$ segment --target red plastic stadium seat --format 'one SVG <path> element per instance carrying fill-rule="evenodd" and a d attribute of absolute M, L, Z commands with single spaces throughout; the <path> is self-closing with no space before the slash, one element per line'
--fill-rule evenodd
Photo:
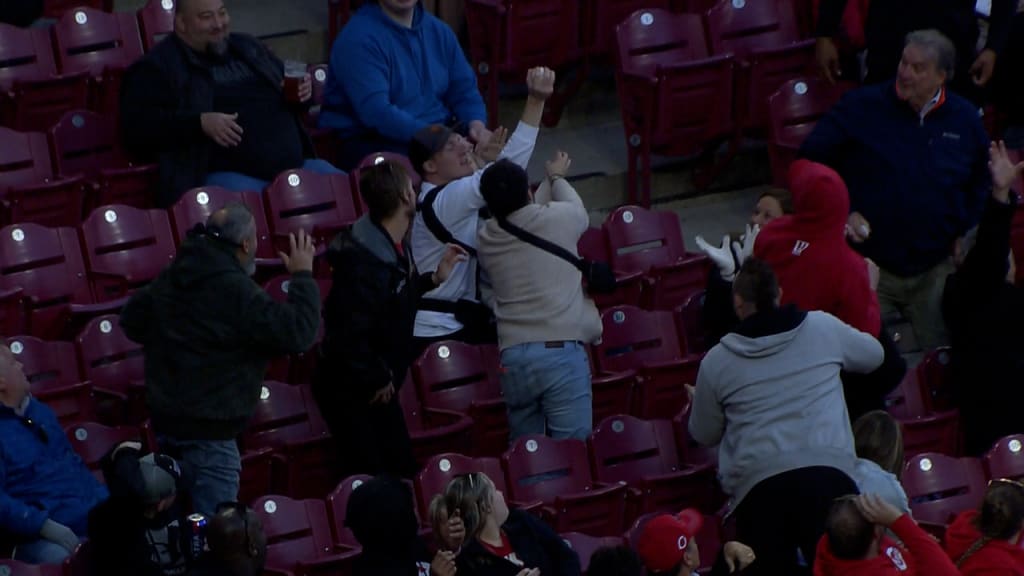
<path fill-rule="evenodd" d="M 599 56 L 611 56 L 615 48 L 617 26 L 631 17 L 635 12 L 643 10 L 680 11 L 675 9 L 678 3 L 671 0 L 593 0 L 586 4 L 586 20 L 584 24 L 586 48 L 591 54 Z M 685 10 L 690 13 L 695 10 Z"/>
<path fill-rule="evenodd" d="M 91 384 L 82 381 L 76 351 L 72 343 L 61 341 L 46 341 L 30 336 L 15 336 L 6 339 L 6 344 L 19 362 L 25 375 L 29 382 L 32 395 L 49 406 L 56 414 L 62 426 L 68 426 L 82 422 L 91 421 L 96 417 Z"/>
<path fill-rule="evenodd" d="M 417 397 L 416 387 L 410 373 L 399 391 L 399 401 L 402 407 L 407 427 L 410 435 L 414 457 L 418 465 L 422 466 L 433 455 L 446 452 L 469 453 L 471 446 L 471 433 L 474 422 L 465 414 L 448 410 L 424 408 Z"/>
<path fill-rule="evenodd" d="M 600 310 L 619 305 L 641 305 L 644 291 L 644 278 L 642 273 L 627 274 L 621 271 L 616 271 L 617 286 L 615 292 L 608 294 L 589 294 Z M 590 227 L 584 233 L 578 242 L 577 246 L 580 257 L 593 261 L 610 262 L 610 258 L 605 231 L 603 227 Z"/>
<path fill-rule="evenodd" d="M 301 229 L 313 235 L 319 244 L 326 245 L 341 230 L 355 221 L 358 217 L 350 188 L 349 176 L 345 174 L 323 174 L 301 170 L 290 170 L 281 173 L 268 186 L 264 195 L 265 207 L 274 245 L 280 250 L 288 251 L 288 233 L 294 233 Z"/>
<path fill-rule="evenodd" d="M 173 32 L 174 26 L 174 18 L 175 0 L 148 0 L 144 7 L 137 11 L 137 17 L 141 34 L 144 50 L 148 52 L 165 37 Z"/>
<path fill-rule="evenodd" d="M 415 488 L 421 521 L 426 525 L 429 521 L 429 507 L 431 499 L 436 495 L 443 494 L 449 482 L 456 477 L 465 474 L 481 472 L 487 475 L 492 481 L 497 489 L 508 494 L 504 474 L 499 458 L 485 457 L 474 458 L 460 454 L 450 453 L 441 453 L 430 458 L 415 478 Z"/>
<path fill-rule="evenodd" d="M 325 503 L 321 499 L 294 500 L 286 496 L 268 495 L 257 499 L 251 506 L 259 516 L 268 541 L 265 574 L 305 575 L 310 574 L 350 574 L 352 563 L 358 553 L 350 549 L 340 548 L 333 544 Z"/>
<path fill-rule="evenodd" d="M 87 466 L 99 480 L 103 481 L 102 471 L 100 467 L 102 458 L 122 442 L 131 441 L 142 442 L 142 435 L 139 429 L 133 426 L 124 426 L 110 427 L 94 422 L 87 422 L 66 428 L 65 433 L 73 448 Z"/>
<path fill-rule="evenodd" d="M 936 412 L 951 410 L 956 408 L 951 359 L 953 353 L 950 347 L 940 347 L 929 352 L 917 367 L 918 379 L 926 410 Z"/>
<path fill-rule="evenodd" d="M 908 372 L 901 383 L 886 399 L 887 411 L 899 421 L 903 432 L 905 453 L 908 457 L 925 452 L 936 452 L 951 455 L 956 453 L 959 441 L 959 412 L 955 410 L 933 412 L 926 409 L 922 389 L 918 381 L 919 375 L 916 370 Z"/>
<path fill-rule="evenodd" d="M 32 222 L 52 226 L 77 226 L 81 221 L 86 184 L 82 177 L 73 175 L 69 177 L 55 177 L 46 135 L 38 132 L 17 132 L 0 126 L 0 200 L 3 220 L 9 222 Z"/>
<path fill-rule="evenodd" d="M 702 355 L 709 350 L 709 336 L 704 321 L 704 309 L 706 290 L 701 290 L 690 295 L 675 311 L 679 333 L 682 337 L 684 348 L 688 354 L 695 354 Z"/>
<path fill-rule="evenodd" d="M 144 398 L 144 362 L 142 346 L 128 339 L 120 328 L 118 315 L 112 314 L 91 319 L 75 340 L 82 374 L 91 382 L 100 402 L 100 420 L 116 424 L 124 422 L 135 424 L 141 423 L 146 417 Z"/>
<path fill-rule="evenodd" d="M 344 524 L 349 499 L 354 491 L 365 482 L 374 478 L 369 475 L 353 475 L 342 480 L 326 497 L 326 503 L 333 533 L 333 541 L 336 546 L 357 549 L 362 547 L 350 529 Z"/>
<path fill-rule="evenodd" d="M 973 458 L 956 458 L 936 453 L 923 453 L 908 459 L 901 480 L 910 503 L 910 507 L 915 520 L 928 522 L 934 524 L 948 524 L 955 515 L 965 510 L 977 508 L 983 500 L 987 484 L 983 467 L 980 460 Z"/>
<path fill-rule="evenodd" d="M 163 210 L 144 210 L 122 205 L 109 205 L 96 208 L 82 224 L 81 232 L 88 271 L 97 299 L 104 300 L 120 296 L 151 281 L 173 260 L 176 252 L 167 212 Z"/>
<path fill-rule="evenodd" d="M 990 479 L 1004 478 L 1015 479 L 1024 479 L 1024 453 L 1022 449 L 1024 445 L 1024 435 L 1012 435 L 999 439 L 984 457 L 985 466 Z"/>
<path fill-rule="evenodd" d="M 815 76 L 796 78 L 786 81 L 768 99 L 769 150 L 774 184 L 781 187 L 788 187 L 788 167 L 795 159 L 804 139 L 810 134 L 818 120 L 829 110 L 852 85 L 848 83 L 831 84 Z"/>

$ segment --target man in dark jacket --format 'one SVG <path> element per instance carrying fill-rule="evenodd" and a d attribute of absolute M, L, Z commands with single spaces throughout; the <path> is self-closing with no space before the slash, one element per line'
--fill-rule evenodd
<path fill-rule="evenodd" d="M 362 172 L 360 189 L 369 212 L 331 243 L 327 254 L 334 273 L 334 283 L 325 304 L 325 334 L 313 390 L 318 404 L 341 451 L 340 458 L 347 475 L 387 473 L 410 478 L 417 470 L 412 458 L 409 438 L 397 394 L 413 357 L 413 325 L 419 296 L 443 282 L 466 253 L 461 248 L 449 246 L 435 273 L 418 274 L 410 255 L 407 234 L 415 209 L 415 195 L 408 175 L 400 163 L 387 160 Z"/>
<path fill-rule="evenodd" d="M 871 2 L 865 25 L 867 82 L 872 84 L 890 79 L 901 58 L 905 36 L 914 30 L 935 29 L 950 38 L 955 45 L 958 54 L 951 86 L 953 90 L 980 105 L 984 88 L 992 77 L 996 62 L 1009 37 L 1010 20 L 1017 7 L 1017 0 L 990 0 L 990 26 L 984 48 L 980 53 L 976 52 L 979 35 L 978 16 L 976 12 L 976 0 L 907 0 L 893 1 L 879 0 Z M 818 37 L 818 61 L 823 73 L 830 80 L 838 80 L 839 60 L 835 39 L 839 33 L 841 23 L 848 0 L 821 0 L 816 33 Z"/>
<path fill-rule="evenodd" d="M 301 231 L 291 238 L 291 254 L 280 254 L 292 276 L 287 303 L 277 303 L 251 279 L 258 241 L 253 216 L 243 204 L 230 204 L 211 215 L 205 226 L 197 226 L 179 249 L 177 258 L 151 284 L 135 293 L 121 313 L 121 324 L 128 337 L 144 346 L 147 402 L 153 425 L 164 450 L 182 461 L 194 474 L 193 502 L 197 512 L 210 516 L 220 502 L 236 500 L 239 484 L 240 460 L 235 438 L 243 431 L 256 406 L 269 358 L 280 354 L 306 352 L 314 342 L 320 324 L 320 295 L 312 275 L 313 241 Z"/>
<path fill-rule="evenodd" d="M 1024 162 L 1015 166 L 1007 157 L 1005 147 L 1000 143 L 991 146 L 993 190 L 978 228 L 974 246 L 970 248 L 962 265 L 946 280 L 943 308 L 951 332 L 953 347 L 952 365 L 968 455 L 982 455 L 1001 436 L 1020 432 L 1021 417 L 1019 408 L 1024 399 L 1024 391 L 1018 381 L 1024 367 L 1024 335 L 1021 330 L 1024 320 L 1024 290 L 1013 283 L 1015 272 L 1010 246 L 1010 228 L 1017 206 L 1017 198 L 1009 192 L 1010 185 L 1024 169 Z"/>
<path fill-rule="evenodd" d="M 909 34 L 895 84 L 887 83 L 861 88 L 848 93 L 817 125 L 801 147 L 802 156 L 836 169 L 848 186 L 851 212 L 847 221 L 847 232 L 856 249 L 877 264 L 881 272 L 877 290 L 883 320 L 902 314 L 911 321 L 918 343 L 927 350 L 948 342 L 940 308 L 943 281 L 953 268 L 950 257 L 955 241 L 977 223 L 990 183 L 987 161 L 988 137 L 973 105 L 944 87 L 954 72 L 955 52 L 951 42 L 933 29 Z"/>
<path fill-rule="evenodd" d="M 303 80 L 298 91 L 299 104 L 287 102 L 283 90 L 284 76 L 283 63 L 258 40 L 250 35 L 229 33 L 230 19 L 222 0 L 179 0 L 176 4 L 174 32 L 127 70 L 122 88 L 121 111 L 126 147 L 142 157 L 160 163 L 160 185 L 156 204 L 164 208 L 173 204 L 185 190 L 202 185 L 215 185 L 237 190 L 261 190 L 281 171 L 300 168 L 327 173 L 339 171 L 325 161 L 313 160 L 312 144 L 298 116 L 312 96 L 311 80 Z"/>

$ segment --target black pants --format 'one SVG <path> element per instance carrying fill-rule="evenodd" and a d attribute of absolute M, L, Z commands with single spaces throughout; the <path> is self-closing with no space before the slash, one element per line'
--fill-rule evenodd
<path fill-rule="evenodd" d="M 743 574 L 771 576 L 811 575 L 817 543 L 824 531 L 824 522 L 834 500 L 843 495 L 859 493 L 853 480 L 839 470 L 829 467 L 816 466 L 792 470 L 763 480 L 750 491 L 736 510 L 737 540 L 753 548 L 757 559 Z M 807 567 L 798 566 L 797 549 L 802 552 Z"/>

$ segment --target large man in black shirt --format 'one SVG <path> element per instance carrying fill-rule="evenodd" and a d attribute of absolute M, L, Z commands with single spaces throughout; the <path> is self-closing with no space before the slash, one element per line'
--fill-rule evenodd
<path fill-rule="evenodd" d="M 230 18 L 222 0 L 179 0 L 175 9 L 175 31 L 126 72 L 121 99 L 122 123 L 126 145 L 131 152 L 157 161 L 160 166 L 160 187 L 157 204 L 169 207 L 185 190 L 202 185 L 217 185 L 236 190 L 260 190 L 280 172 L 299 167 L 322 172 L 339 172 L 323 160 L 314 160 L 311 142 L 298 117 L 313 93 L 308 78 L 299 86 L 299 104 L 286 101 L 283 92 L 283 63 L 253 36 L 229 32 Z"/>

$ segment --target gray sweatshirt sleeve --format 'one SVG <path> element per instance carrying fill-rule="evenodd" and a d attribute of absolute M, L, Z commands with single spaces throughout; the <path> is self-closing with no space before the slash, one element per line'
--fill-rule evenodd
<path fill-rule="evenodd" d="M 688 426 L 689 432 L 692 438 L 702 445 L 707 446 L 717 445 L 721 441 L 725 428 L 725 416 L 716 394 L 715 383 L 709 375 L 709 371 L 702 365 L 698 373 L 697 379 Z"/>
<path fill-rule="evenodd" d="M 882 364 L 884 357 L 884 351 L 879 341 L 869 334 L 857 330 L 831 315 L 825 314 L 833 325 L 830 331 L 837 336 L 844 371 L 864 374 L 872 372 Z"/>

